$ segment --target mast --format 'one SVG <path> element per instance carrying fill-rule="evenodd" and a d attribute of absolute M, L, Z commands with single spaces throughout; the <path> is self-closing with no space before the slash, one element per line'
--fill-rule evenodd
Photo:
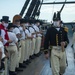
<path fill-rule="evenodd" d="M 31 4 L 30 5 L 26 14 L 24 17 L 30 17 L 34 8 L 37 1 L 38 0 L 32 0 Z"/>
<path fill-rule="evenodd" d="M 21 16 L 23 16 L 24 12 L 26 9 L 30 1 L 31 0 L 26 0 L 22 9 L 20 13 Z"/>

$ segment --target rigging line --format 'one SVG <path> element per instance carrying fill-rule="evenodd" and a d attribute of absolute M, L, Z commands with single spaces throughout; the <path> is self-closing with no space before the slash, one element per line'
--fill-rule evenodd
<path fill-rule="evenodd" d="M 42 4 L 44 1 L 45 0 L 41 0 L 40 6 L 38 10 L 40 12 Z M 39 16 L 38 17 L 39 19 Z"/>
<path fill-rule="evenodd" d="M 55 2 L 57 0 L 52 1 Z"/>
<path fill-rule="evenodd" d="M 54 10 L 54 3 L 53 5 L 52 9 L 53 8 L 52 12 L 52 16 L 53 18 Z M 57 0 L 52 1 L 55 2 Z"/>
<path fill-rule="evenodd" d="M 61 13 L 64 7 L 67 0 L 65 0 L 65 1 L 62 6 L 59 12 Z"/>
<path fill-rule="evenodd" d="M 50 17 L 53 17 L 54 11 L 54 5 L 53 3 L 52 12 L 52 16 Z"/>

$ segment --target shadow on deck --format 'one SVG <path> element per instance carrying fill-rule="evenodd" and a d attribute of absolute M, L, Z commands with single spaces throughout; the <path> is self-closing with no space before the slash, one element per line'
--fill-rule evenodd
<path fill-rule="evenodd" d="M 42 55 L 38 57 L 33 60 L 32 61 L 27 67 L 26 70 L 25 68 L 23 72 L 19 72 L 18 75 L 52 75 L 52 72 L 49 64 L 49 60 L 47 60 L 44 58 L 44 54 L 40 54 Z M 67 58 L 68 64 L 67 69 L 66 67 L 66 71 L 64 75 L 75 75 L 75 65 L 74 52 L 72 48 L 71 47 L 71 40 L 70 40 L 72 36 L 72 33 L 70 29 L 69 31 L 69 35 L 68 33 L 70 42 L 66 49 Z M 71 27 L 69 26 L 67 27 L 71 29 Z"/>
<path fill-rule="evenodd" d="M 19 72 L 19 74 L 17 75 L 52 75 L 51 69 L 49 64 L 49 60 L 47 60 L 44 58 L 44 54 L 40 55 L 42 56 L 36 58 L 33 60 L 32 61 L 27 67 L 26 70 L 25 68 L 23 72 Z M 64 75 L 75 75 L 75 70 L 74 57 L 73 50 L 70 45 L 70 43 L 66 49 L 66 53 L 67 55 L 68 65 L 66 71 Z"/>

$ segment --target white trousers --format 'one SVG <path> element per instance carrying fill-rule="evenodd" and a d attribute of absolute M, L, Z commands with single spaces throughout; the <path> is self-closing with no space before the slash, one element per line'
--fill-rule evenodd
<path fill-rule="evenodd" d="M 34 50 L 35 54 L 36 54 L 40 52 L 41 42 L 41 37 L 36 37 L 35 48 L 35 52 Z"/>
<path fill-rule="evenodd" d="M 17 50 L 17 46 L 8 46 L 7 49 L 9 53 L 9 62 L 10 60 L 9 69 L 11 71 L 15 71 L 16 66 L 18 58 L 17 60 L 17 52 L 18 54 Z"/>
<path fill-rule="evenodd" d="M 34 38 L 32 39 L 31 50 L 31 55 L 33 55 L 35 50 L 35 46 L 36 38 Z"/>
<path fill-rule="evenodd" d="M 21 57 L 21 46 L 18 50 L 17 57 L 17 66 L 16 66 L 18 69 L 20 61 Z"/>
<path fill-rule="evenodd" d="M 63 53 L 60 47 L 60 50 L 57 50 L 53 48 L 51 51 L 51 60 L 50 58 L 51 62 L 52 73 L 54 73 L 51 75 L 59 75 L 59 73 L 64 74 L 67 64 L 66 63 L 66 52 L 64 51 Z"/>
<path fill-rule="evenodd" d="M 21 40 L 21 54 L 20 63 L 23 63 L 25 56 L 25 40 Z"/>

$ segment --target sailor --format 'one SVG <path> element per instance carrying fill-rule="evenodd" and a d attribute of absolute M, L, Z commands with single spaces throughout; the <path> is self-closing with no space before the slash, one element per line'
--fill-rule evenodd
<path fill-rule="evenodd" d="M 4 69 L 5 66 L 4 63 L 4 59 L 6 56 L 4 52 L 4 48 L 3 41 L 1 34 L 0 35 L 0 74 L 3 74 L 3 71 L 5 71 L 5 67 Z"/>
<path fill-rule="evenodd" d="M 14 32 L 13 34 L 14 25 L 11 23 L 10 22 L 7 28 L 8 28 L 8 35 L 10 40 L 11 38 L 12 42 L 13 43 L 9 43 L 9 46 L 7 48 L 9 55 L 9 59 L 10 63 L 9 68 L 9 74 L 12 75 L 16 75 L 15 69 L 16 69 L 17 56 L 17 50 L 18 52 L 17 47 L 17 45 L 18 39 L 15 34 Z"/>
<path fill-rule="evenodd" d="M 24 70 L 20 67 L 19 63 L 22 61 L 20 61 L 21 57 L 21 40 L 20 39 L 21 37 L 20 26 L 21 28 L 20 23 L 21 16 L 20 15 L 16 15 L 13 17 L 13 21 L 14 27 L 13 31 L 16 35 L 18 39 L 18 42 L 17 47 L 18 47 L 17 60 L 16 71 L 22 71 Z M 26 67 L 24 66 L 22 65 L 22 67 Z"/>
<path fill-rule="evenodd" d="M 31 47 L 32 40 L 33 36 L 32 37 L 31 33 L 29 29 L 29 24 L 30 26 L 29 20 L 26 19 L 25 27 L 26 27 L 25 33 L 26 35 L 26 47 L 25 48 L 27 52 L 26 57 L 26 62 L 24 63 L 28 64 L 31 63 L 30 58 L 32 50 Z"/>
<path fill-rule="evenodd" d="M 2 37 L 3 39 L 4 46 L 8 46 L 9 45 L 8 43 L 11 43 L 12 41 L 11 39 L 10 40 L 7 33 L 7 27 L 9 22 L 11 21 L 9 20 L 9 16 L 2 16 L 2 19 L 0 21 L 1 21 L 1 24 L 0 24 L 0 29 L 4 30 L 4 32 L 5 34 L 3 34 L 4 36 Z M 3 37 L 4 37 L 4 38 Z"/>
<path fill-rule="evenodd" d="M 65 71 L 67 63 L 66 65 L 66 53 L 65 48 L 69 42 L 68 38 L 67 33 L 64 29 L 64 28 L 60 26 L 60 19 L 61 21 L 60 17 L 60 13 L 58 12 L 57 14 L 59 14 L 59 18 L 56 14 L 57 13 L 54 13 L 54 18 L 53 16 L 54 25 L 53 23 L 54 26 L 49 28 L 49 30 L 48 28 L 45 36 L 44 46 L 44 50 L 45 56 L 47 59 L 49 57 L 48 50 L 50 54 L 51 67 L 52 69 L 52 75 L 63 75 Z M 49 49 L 50 46 L 50 51 Z"/>
<path fill-rule="evenodd" d="M 36 56 L 39 56 L 40 54 L 41 43 L 42 31 L 41 32 L 39 27 L 41 23 L 41 21 L 39 20 L 35 20 L 35 22 L 36 23 L 32 24 L 33 29 L 34 28 L 36 32 L 36 40 L 35 47 L 35 51 L 34 52 Z"/>
<path fill-rule="evenodd" d="M 32 41 L 31 48 L 31 57 L 34 58 L 34 53 L 35 55 L 34 51 L 35 53 L 35 48 L 36 36 L 36 32 L 32 25 L 32 20 L 30 18 L 29 23 L 29 30 L 31 34 L 32 38 L 33 37 L 31 41 Z"/>
<path fill-rule="evenodd" d="M 1 24 L 0 23 L 1 34 L 3 41 L 4 48 L 7 48 L 9 45 L 9 43 L 13 42 L 11 41 L 13 40 L 9 39 L 7 31 L 8 31 L 7 28 L 8 25 L 10 21 L 9 18 L 9 16 L 2 16 L 2 19 L 0 20 Z M 7 63 L 8 59 L 6 57 L 5 62 L 5 74 L 7 75 L 7 68 L 8 64 Z M 7 53 L 6 49 L 5 50 L 6 56 L 8 56 L 8 51 Z"/>
<path fill-rule="evenodd" d="M 25 52 L 26 54 L 25 45 L 25 36 L 26 38 L 25 33 L 25 19 L 21 18 L 23 19 L 20 19 L 20 26 L 22 27 L 19 28 L 21 33 L 21 39 L 20 37 L 21 43 L 21 57 L 19 65 L 21 68 L 26 68 L 26 64 L 23 63 L 25 59 L 26 55 Z"/>

